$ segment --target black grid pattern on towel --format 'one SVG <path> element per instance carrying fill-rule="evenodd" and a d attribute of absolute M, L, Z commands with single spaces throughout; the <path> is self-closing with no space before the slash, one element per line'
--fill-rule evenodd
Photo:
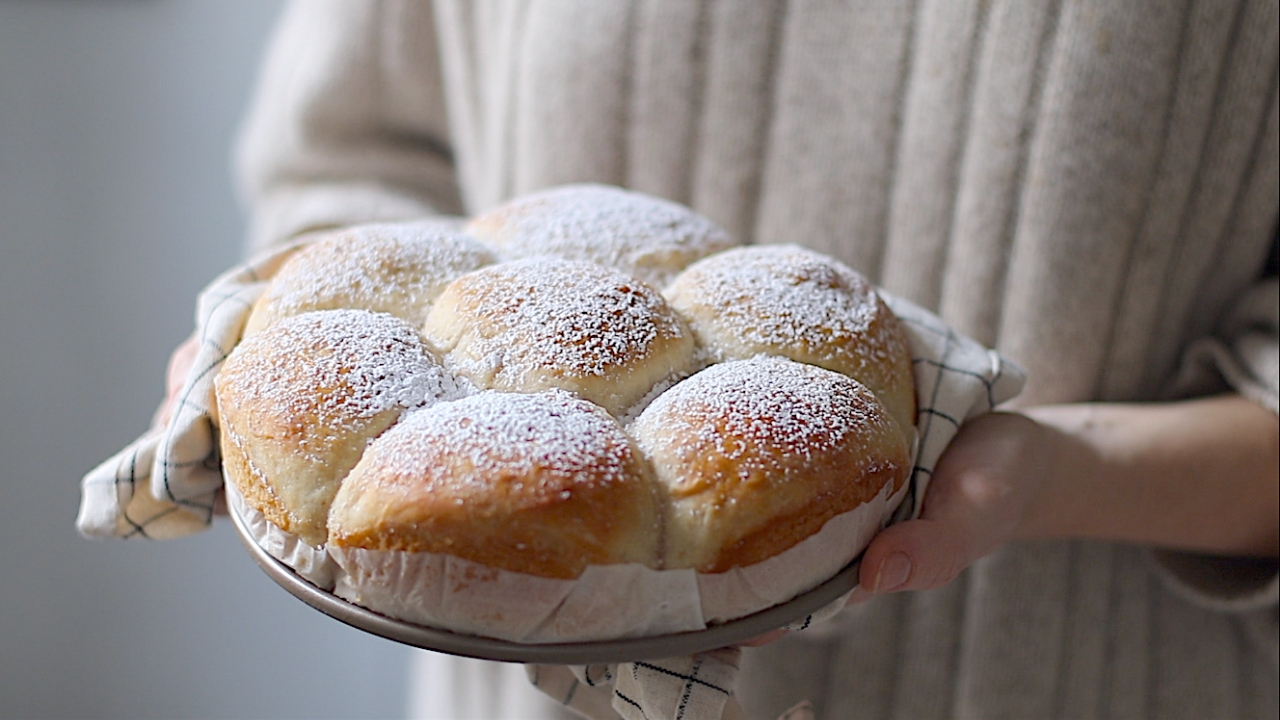
<path fill-rule="evenodd" d="M 967 408 L 969 415 L 979 414 L 993 410 L 1003 399 L 996 394 L 996 387 L 1009 368 L 1003 360 L 996 362 L 994 374 L 983 373 L 972 368 L 953 363 L 953 354 L 961 344 L 974 342 L 962 338 L 949 327 L 935 317 L 901 301 L 890 299 L 890 304 L 903 322 L 916 332 L 929 334 L 942 341 L 942 349 L 937 357 L 914 352 L 912 359 L 917 388 L 924 387 L 930 388 L 929 397 L 917 394 L 917 429 L 919 451 L 913 466 L 906 497 L 892 519 L 890 525 L 919 515 L 924 497 L 924 490 L 932 473 L 937 457 L 931 457 L 927 463 L 921 461 L 921 456 L 937 431 L 933 420 L 938 419 L 946 423 L 946 438 L 948 442 L 958 431 L 965 419 L 939 408 L 939 394 L 948 383 L 947 374 L 976 380 L 985 388 L 985 407 Z"/>

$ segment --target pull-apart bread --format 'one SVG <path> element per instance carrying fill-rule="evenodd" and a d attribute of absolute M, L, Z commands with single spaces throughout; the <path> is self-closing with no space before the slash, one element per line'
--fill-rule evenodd
<path fill-rule="evenodd" d="M 458 228 L 431 222 L 371 225 L 332 231 L 305 245 L 283 265 L 250 314 L 244 338 L 220 370 L 216 385 L 225 474 L 232 506 L 268 549 L 317 584 L 365 607 L 412 622 L 520 642 L 568 642 L 688 631 L 755 612 L 817 586 L 858 555 L 899 503 L 912 462 L 915 414 L 912 368 L 904 329 L 867 280 L 830 257 L 792 246 L 732 247 L 723 231 L 681 205 L 610 187 L 582 184 L 521 197 Z"/>

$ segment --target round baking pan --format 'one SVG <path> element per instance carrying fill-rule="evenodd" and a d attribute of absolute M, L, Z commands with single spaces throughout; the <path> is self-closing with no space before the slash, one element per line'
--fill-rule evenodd
<path fill-rule="evenodd" d="M 253 539 L 233 507 L 229 513 L 238 535 L 251 556 L 269 577 L 293 595 L 320 612 L 351 626 L 378 636 L 419 648 L 468 657 L 507 662 L 578 665 L 622 662 L 688 655 L 740 643 L 806 617 L 852 590 L 857 584 L 860 556 L 823 584 L 786 602 L 751 615 L 703 630 L 640 638 L 556 644 L 527 644 L 462 634 L 400 621 L 361 607 L 312 585 L 263 549 Z"/>

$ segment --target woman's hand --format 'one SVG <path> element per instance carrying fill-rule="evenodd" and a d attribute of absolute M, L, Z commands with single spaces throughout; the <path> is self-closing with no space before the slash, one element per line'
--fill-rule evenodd
<path fill-rule="evenodd" d="M 863 559 L 855 600 L 888 591 L 932 589 L 946 584 L 972 563 L 1015 535 L 1048 467 L 1047 447 L 1051 442 L 1048 429 L 1023 415 L 1012 413 L 993 413 L 976 418 L 965 425 L 937 463 L 920 518 L 889 527 L 872 541 Z"/>
<path fill-rule="evenodd" d="M 1275 557 L 1280 547 L 1280 490 L 1277 483 L 1280 425 L 1273 413 L 1237 395 L 1161 404 L 1091 404 L 1047 406 L 1016 413 L 995 413 L 967 422 L 936 466 L 920 518 L 890 527 L 875 538 L 865 553 L 853 602 L 884 592 L 931 589 L 946 584 L 968 566 L 1010 539 L 1087 538 L 1127 542 L 1210 554 Z"/>

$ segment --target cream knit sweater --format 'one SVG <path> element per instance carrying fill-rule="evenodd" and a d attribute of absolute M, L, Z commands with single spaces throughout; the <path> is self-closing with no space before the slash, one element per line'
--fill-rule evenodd
<path fill-rule="evenodd" d="M 1278 207 L 1277 1 L 943 0 L 844 2 L 809 0 L 384 0 L 299 0 L 285 12 L 242 140 L 239 163 L 257 246 L 309 229 L 365 220 L 480 211 L 516 194 L 559 183 L 589 180 L 624 185 L 690 204 L 747 243 L 797 242 L 832 254 L 1024 365 L 1031 378 L 1020 403 L 1156 399 L 1171 395 L 1181 358 L 1191 357 L 1178 386 L 1203 391 L 1216 376 L 1275 411 L 1277 402 L 1276 284 L 1258 282 L 1275 238 Z M 738 690 L 750 716 L 766 718 L 807 697 L 822 718 L 1277 717 L 1277 588 L 1275 564 L 1189 558 L 1099 542 L 1009 544 L 941 590 L 867 602 L 827 626 L 747 654 Z M 532 717 L 541 712 L 511 684 L 505 694 L 487 685 L 474 698 L 459 690 L 454 712 Z"/>

